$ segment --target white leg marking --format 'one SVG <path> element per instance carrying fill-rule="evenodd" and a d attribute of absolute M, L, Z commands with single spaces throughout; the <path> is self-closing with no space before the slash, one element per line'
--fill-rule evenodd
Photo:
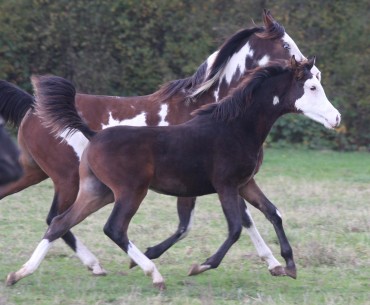
<path fill-rule="evenodd" d="M 193 225 L 194 215 L 194 208 L 191 212 L 191 214 L 190 218 L 189 223 L 186 229 L 182 234 L 178 240 L 180 240 L 186 237 L 191 229 Z"/>
<path fill-rule="evenodd" d="M 276 213 L 282 220 L 282 216 L 278 209 L 276 209 Z"/>
<path fill-rule="evenodd" d="M 273 101 L 273 105 L 275 105 L 279 104 L 279 97 L 278 96 L 274 96 Z"/>
<path fill-rule="evenodd" d="M 50 242 L 46 239 L 43 239 L 38 245 L 36 249 L 34 251 L 31 257 L 16 274 L 19 279 L 27 276 L 33 273 L 39 266 L 46 255 L 48 251 L 51 247 L 53 243 L 54 242 Z"/>
<path fill-rule="evenodd" d="M 267 262 L 269 271 L 270 270 L 281 265 L 278 261 L 273 255 L 270 249 L 266 244 L 256 227 L 253 219 L 248 209 L 245 209 L 245 211 L 249 217 L 251 222 L 251 226 L 250 227 L 246 229 L 256 249 L 258 254 L 261 259 Z"/>
<path fill-rule="evenodd" d="M 80 240 L 76 238 L 76 254 L 81 261 L 86 266 L 91 270 L 92 270 L 93 274 L 99 275 L 103 275 L 107 273 L 106 272 L 101 266 L 98 260 Z"/>
<path fill-rule="evenodd" d="M 146 276 L 152 276 L 153 284 L 158 283 L 164 283 L 164 279 L 163 278 L 157 269 L 154 263 L 143 254 L 130 240 L 128 247 L 128 249 L 127 253 L 132 260 L 139 266 L 141 267 L 144 272 Z"/>

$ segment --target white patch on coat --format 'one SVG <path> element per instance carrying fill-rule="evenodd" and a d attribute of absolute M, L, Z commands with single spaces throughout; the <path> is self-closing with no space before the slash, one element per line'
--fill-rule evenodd
<path fill-rule="evenodd" d="M 279 104 L 280 100 L 279 102 L 279 97 L 278 96 L 274 96 L 273 100 L 273 104 L 274 106 L 278 104 Z"/>
<path fill-rule="evenodd" d="M 282 216 L 278 209 L 276 209 L 276 213 L 282 220 Z"/>
<path fill-rule="evenodd" d="M 158 126 L 167 126 L 170 124 L 165 120 L 168 113 L 168 105 L 166 104 L 162 104 L 161 107 L 159 114 L 160 118 L 160 122 L 159 122 Z"/>
<path fill-rule="evenodd" d="M 207 59 L 207 68 L 205 76 L 204 80 L 205 78 L 206 80 L 210 72 L 210 70 L 219 52 L 220 51 L 216 51 L 210 55 Z"/>
<path fill-rule="evenodd" d="M 306 80 L 303 87 L 304 93 L 301 98 L 296 100 L 295 105 L 296 109 L 301 111 L 306 116 L 322 124 L 327 128 L 332 129 L 339 125 L 340 121 L 340 114 L 336 108 L 331 104 L 327 98 L 324 90 L 321 84 L 317 78 L 313 77 Z"/>
<path fill-rule="evenodd" d="M 111 112 L 109 112 L 109 117 L 108 124 L 103 124 L 102 122 L 102 129 L 108 128 L 109 127 L 126 125 L 127 126 L 147 126 L 146 123 L 146 114 L 143 112 L 142 112 L 136 116 L 130 119 L 118 120 L 114 118 L 113 117 Z"/>
<path fill-rule="evenodd" d="M 258 65 L 262 67 L 263 66 L 264 66 L 270 61 L 270 57 L 268 55 L 264 55 L 258 62 Z"/>
<path fill-rule="evenodd" d="M 84 150 L 89 142 L 87 138 L 80 132 L 78 131 L 72 134 L 67 136 L 69 129 L 68 129 L 64 131 L 58 136 L 60 137 L 70 146 L 72 147 L 76 154 L 79 159 L 80 161 Z"/>
<path fill-rule="evenodd" d="M 230 84 L 233 78 L 233 77 L 238 70 L 239 68 L 240 74 L 241 75 L 243 75 L 246 69 L 245 64 L 247 56 L 253 57 L 254 52 L 250 47 L 249 43 L 246 43 L 237 53 L 233 54 L 223 72 L 223 76 L 219 79 L 225 78 L 227 83 Z"/>

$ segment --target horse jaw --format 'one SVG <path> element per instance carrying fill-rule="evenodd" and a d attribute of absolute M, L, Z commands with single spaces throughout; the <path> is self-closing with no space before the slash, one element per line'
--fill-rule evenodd
<path fill-rule="evenodd" d="M 341 116 L 337 109 L 331 104 L 327 98 L 323 88 L 319 81 L 316 77 L 312 77 L 306 80 L 303 87 L 304 92 L 301 98 L 297 99 L 295 103 L 295 108 L 306 116 L 315 121 L 320 123 L 330 130 L 340 125 Z"/>

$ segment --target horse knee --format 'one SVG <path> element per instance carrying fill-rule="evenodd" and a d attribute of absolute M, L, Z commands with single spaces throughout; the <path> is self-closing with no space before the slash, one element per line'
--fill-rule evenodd
<path fill-rule="evenodd" d="M 230 229 L 229 236 L 230 238 L 233 243 L 235 243 L 239 238 L 241 234 L 242 230 L 242 225 L 239 225 L 237 226 L 231 230 Z"/>

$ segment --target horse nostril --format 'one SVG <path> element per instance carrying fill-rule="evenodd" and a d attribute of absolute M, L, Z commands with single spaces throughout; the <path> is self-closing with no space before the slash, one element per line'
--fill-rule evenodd
<path fill-rule="evenodd" d="M 340 121 L 340 117 L 338 114 L 336 117 L 336 123 L 338 126 Z"/>

